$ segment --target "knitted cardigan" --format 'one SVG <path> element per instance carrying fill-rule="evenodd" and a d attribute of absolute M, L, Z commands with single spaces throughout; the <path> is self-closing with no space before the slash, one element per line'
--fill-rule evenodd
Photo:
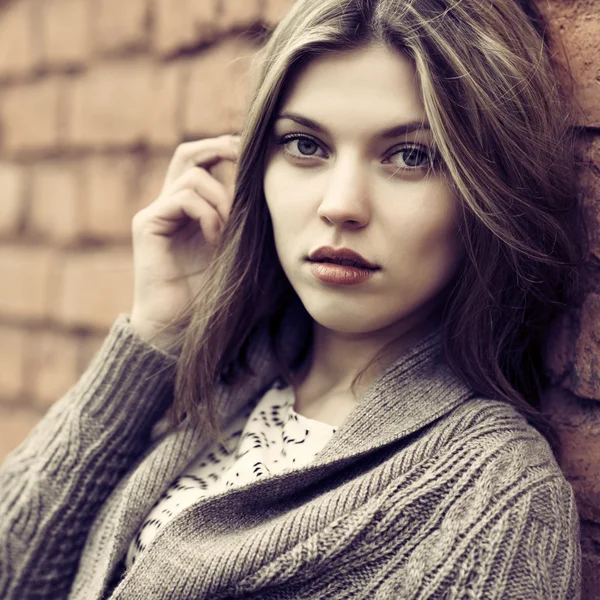
<path fill-rule="evenodd" d="M 512 407 L 501 401 L 477 396 L 454 375 L 442 357 L 440 332 L 433 332 L 398 358 L 378 379 L 312 462 L 302 467 L 217 494 L 187 508 L 164 527 L 121 581 L 111 587 L 111 573 L 140 523 L 159 496 L 190 461 L 209 444 L 202 432 L 185 423 L 174 431 L 152 431 L 172 401 L 176 359 L 142 341 L 130 327 L 128 315 L 119 314 L 101 348 L 77 384 L 49 410 L 25 441 L 7 457 L 0 471 L 0 597 L 4 600 L 51 599 L 91 600 L 310 599 L 580 599 L 580 558 L 579 521 L 572 488 L 562 473 L 546 440 Z M 249 356 L 256 375 L 239 385 L 222 385 L 216 390 L 223 424 L 228 422 L 253 399 L 267 390 L 277 375 L 267 338 L 258 334 Z"/>

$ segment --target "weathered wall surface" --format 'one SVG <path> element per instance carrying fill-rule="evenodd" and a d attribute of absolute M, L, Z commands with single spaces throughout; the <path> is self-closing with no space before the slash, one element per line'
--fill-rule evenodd
<path fill-rule="evenodd" d="M 48 407 L 73 385 L 104 338 L 117 313 L 131 311 L 133 278 L 130 231 L 132 215 L 157 197 L 173 149 L 181 141 L 228 133 L 238 128 L 249 89 L 249 63 L 259 43 L 257 32 L 274 27 L 293 0 L 5 0 L 0 6 L 0 460 L 24 438 Z M 600 273 L 590 278 L 586 303 L 556 326 L 547 357 L 554 384 L 545 397 L 545 407 L 558 425 L 566 449 L 563 467 L 576 491 L 582 520 L 584 560 L 584 599 L 600 599 Z M 540 0 L 540 5 L 563 42 L 578 88 L 582 108 L 572 124 L 582 126 L 580 192 L 585 203 L 592 240 L 590 263 L 600 267 L 600 3 L 596 0 Z"/>
<path fill-rule="evenodd" d="M 557 48 L 574 76 L 579 106 L 578 114 L 573 117 L 573 125 L 581 128 L 579 151 L 579 192 L 585 207 L 590 238 L 589 275 L 587 282 L 587 294 L 582 307 L 572 310 L 570 315 L 555 325 L 548 350 L 547 367 L 554 385 L 546 394 L 544 408 L 551 415 L 558 428 L 564 447 L 563 469 L 575 490 L 581 516 L 583 561 L 583 600 L 600 600 L 600 2 L 592 0 L 540 0 L 539 5 L 550 21 L 552 31 L 556 34 L 562 48 Z"/>

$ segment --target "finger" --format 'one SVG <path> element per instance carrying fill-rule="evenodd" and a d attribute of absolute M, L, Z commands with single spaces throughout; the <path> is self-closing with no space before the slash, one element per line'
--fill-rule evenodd
<path fill-rule="evenodd" d="M 180 144 L 177 148 L 168 169 L 165 184 L 167 184 L 182 175 L 185 170 L 197 165 L 207 167 L 211 166 L 220 160 L 224 160 L 237 161 L 240 145 L 239 136 L 225 135 L 214 138 L 208 138 L 197 141 Z"/>
<path fill-rule="evenodd" d="M 167 188 L 164 193 L 168 195 L 171 195 L 185 189 L 193 189 L 197 194 L 199 198 L 209 203 L 217 212 L 224 225 L 228 218 L 232 203 L 232 198 L 222 183 L 217 180 L 204 169 L 199 167 L 195 167 L 187 171 Z"/>
<path fill-rule="evenodd" d="M 161 197 L 160 201 L 148 206 L 136 213 L 132 223 L 132 233 L 136 237 L 143 235 L 173 236 L 191 221 L 197 222 L 202 234 L 210 245 L 217 246 L 221 237 L 222 227 L 219 217 L 215 210 L 206 202 L 199 202 L 193 189 L 182 190 L 173 196 Z"/>
<path fill-rule="evenodd" d="M 223 227 L 221 222 L 216 212 L 211 206 L 206 203 L 196 204 L 195 211 L 198 216 L 196 217 L 203 235 L 210 246 L 215 247 L 220 243 Z"/>
<path fill-rule="evenodd" d="M 237 163 L 226 161 L 221 161 L 208 169 L 207 169 L 212 176 L 224 186 L 229 200 L 233 200 L 235 192 L 235 186 L 237 175 Z"/>

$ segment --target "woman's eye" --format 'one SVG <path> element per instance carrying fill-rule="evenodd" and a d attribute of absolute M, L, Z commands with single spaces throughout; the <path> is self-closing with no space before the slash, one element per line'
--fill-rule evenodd
<path fill-rule="evenodd" d="M 399 167 L 409 169 L 429 168 L 432 164 L 432 159 L 429 153 L 425 149 L 415 146 L 411 146 L 400 149 L 390 156 L 398 156 L 401 163 Z"/>
<path fill-rule="evenodd" d="M 298 153 L 292 152 L 285 148 L 285 152 L 296 158 L 313 158 L 320 147 L 318 143 L 310 138 L 305 136 L 295 135 L 297 136 L 289 136 L 281 138 L 277 143 L 283 146 L 296 147 Z"/>

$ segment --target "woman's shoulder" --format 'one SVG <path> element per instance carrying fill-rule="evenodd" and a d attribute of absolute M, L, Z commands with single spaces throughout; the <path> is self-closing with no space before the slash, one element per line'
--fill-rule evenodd
<path fill-rule="evenodd" d="M 579 598 L 581 559 L 579 517 L 573 491 L 555 459 L 549 443 L 515 408 L 503 402 L 482 398 L 474 398 L 463 403 L 432 426 L 438 436 L 423 435 L 408 451 L 416 458 L 413 470 L 401 472 L 390 488 L 389 509 L 399 516 L 382 543 L 396 543 L 405 531 L 411 530 L 410 540 L 418 544 L 399 548 L 400 559 L 406 554 L 405 566 L 394 573 L 390 585 L 397 597 L 405 597 L 412 573 L 419 572 L 430 585 L 428 597 L 440 595 L 450 586 L 475 592 L 473 597 L 531 598 Z M 438 576 L 442 570 L 448 579 Z"/>
<path fill-rule="evenodd" d="M 448 416 L 449 422 L 445 433 L 447 445 L 443 453 L 446 460 L 452 457 L 460 467 L 456 470 L 470 480 L 468 496 L 476 497 L 478 502 L 488 503 L 502 514 L 518 515 L 552 532 L 559 530 L 576 546 L 579 534 L 579 518 L 574 490 L 561 467 L 551 445 L 544 435 L 534 427 L 518 409 L 504 401 L 477 396 L 460 406 Z"/>
<path fill-rule="evenodd" d="M 504 401 L 481 397 L 473 397 L 456 408 L 447 415 L 440 434 L 444 445 L 451 454 L 463 453 L 472 461 L 480 465 L 482 476 L 522 479 L 529 477 L 541 480 L 550 477 L 557 478 L 567 483 L 550 443 L 542 433 L 532 425 L 517 408 Z"/>
<path fill-rule="evenodd" d="M 494 432 L 495 437 L 505 435 L 511 438 L 511 434 L 520 438 L 525 434 L 538 434 L 543 438 L 518 409 L 506 401 L 477 395 L 473 395 L 469 398 L 454 408 L 451 412 L 446 415 L 446 423 L 448 427 L 458 428 L 457 433 L 476 435 L 485 435 L 485 432 Z"/>
<path fill-rule="evenodd" d="M 574 490 L 562 470 L 548 440 L 513 406 L 503 401 L 480 397 L 473 397 L 448 414 L 435 466 L 451 476 L 452 483 L 446 489 L 447 495 L 454 498 L 455 509 L 471 513 L 473 526 L 482 524 L 485 512 L 490 519 L 490 528 L 496 519 L 518 522 L 547 530 L 549 535 L 562 537 L 564 543 L 576 549 L 579 536 L 579 519 Z"/>

